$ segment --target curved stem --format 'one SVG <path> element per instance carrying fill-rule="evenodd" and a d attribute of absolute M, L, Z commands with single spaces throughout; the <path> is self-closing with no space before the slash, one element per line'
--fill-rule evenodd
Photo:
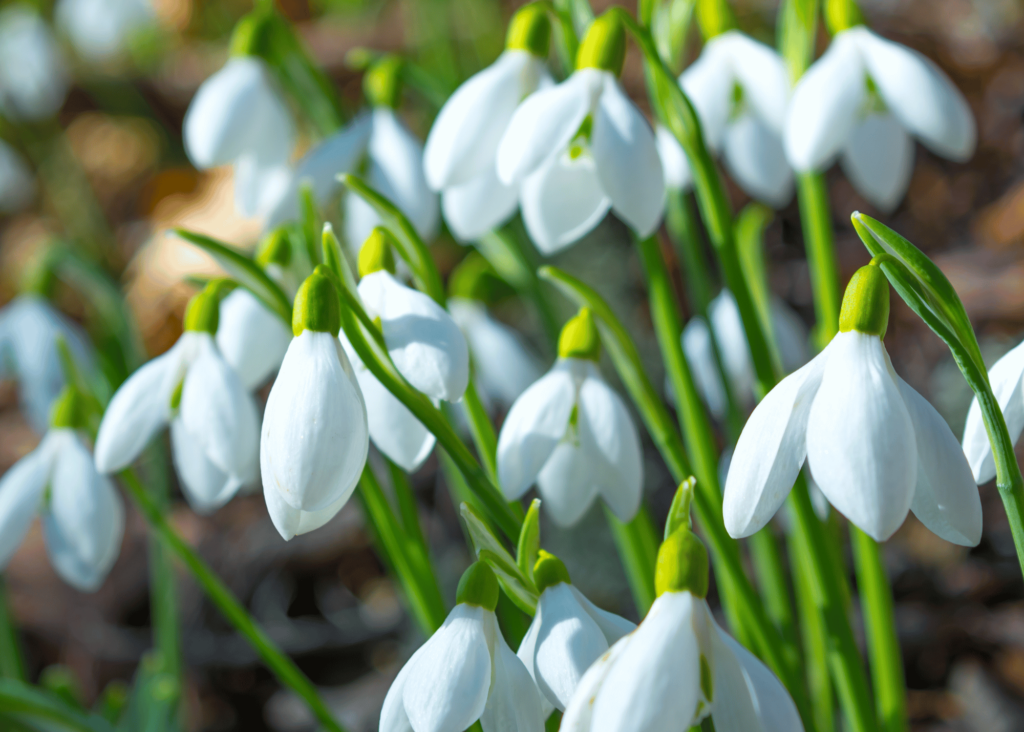
<path fill-rule="evenodd" d="M 5 579 L 0 574 L 0 678 L 7 678 L 19 680 L 24 680 L 26 676 L 26 671 L 18 634 L 10 609 Z"/>
<path fill-rule="evenodd" d="M 826 346 L 838 331 L 841 296 L 838 270 L 827 190 L 822 173 L 806 172 L 798 174 L 798 197 L 807 258 L 810 272 L 817 325 L 815 335 L 818 351 Z"/>

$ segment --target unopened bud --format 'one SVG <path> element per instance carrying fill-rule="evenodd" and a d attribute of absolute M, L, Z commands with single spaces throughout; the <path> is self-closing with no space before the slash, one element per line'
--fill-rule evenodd
<path fill-rule="evenodd" d="M 597 328 L 590 309 L 585 307 L 580 309 L 577 315 L 567 322 L 563 328 L 559 337 L 558 350 L 559 358 L 574 358 L 598 361 L 600 357 L 600 340 Z"/>
<path fill-rule="evenodd" d="M 187 306 L 184 321 L 184 331 L 205 332 L 215 336 L 219 325 L 219 310 L 220 302 L 226 294 L 234 288 L 234 283 L 223 279 L 217 279 L 209 281 L 202 291 L 191 298 Z"/>
<path fill-rule="evenodd" d="M 557 557 L 541 549 L 534 567 L 534 580 L 538 591 L 542 593 L 545 589 L 560 583 L 571 584 L 569 574 L 563 562 Z"/>
<path fill-rule="evenodd" d="M 655 587 L 657 597 L 666 592 L 689 592 L 696 597 L 703 599 L 707 596 L 709 579 L 709 564 L 707 551 L 702 541 L 689 528 L 684 526 L 672 533 L 662 544 L 658 552 L 655 574 Z"/>
<path fill-rule="evenodd" d="M 618 76 L 621 72 L 625 56 L 626 40 L 625 28 L 616 16 L 606 13 L 596 18 L 591 24 L 578 49 L 576 63 L 576 69 L 595 68 L 610 72 Z"/>
<path fill-rule="evenodd" d="M 551 25 L 546 9 L 538 4 L 528 4 L 517 11 L 510 22 L 506 40 L 506 50 L 524 50 L 540 58 L 547 58 L 550 46 L 551 30 Z"/>
<path fill-rule="evenodd" d="M 340 308 L 339 297 L 331 273 L 322 265 L 318 265 L 314 271 L 301 285 L 296 295 L 293 307 L 292 328 L 294 336 L 298 338 L 305 329 L 315 332 L 326 332 L 336 336 L 340 329 Z"/>
<path fill-rule="evenodd" d="M 889 311 L 889 284 L 879 265 L 872 263 L 859 269 L 849 281 L 844 296 L 839 321 L 840 332 L 854 331 L 884 337 L 887 326 Z"/>
<path fill-rule="evenodd" d="M 491 568 L 484 561 L 478 561 L 473 564 L 463 573 L 458 586 L 456 600 L 458 604 L 467 604 L 482 607 L 493 612 L 497 605 L 499 594 L 499 588 L 496 576 Z"/>

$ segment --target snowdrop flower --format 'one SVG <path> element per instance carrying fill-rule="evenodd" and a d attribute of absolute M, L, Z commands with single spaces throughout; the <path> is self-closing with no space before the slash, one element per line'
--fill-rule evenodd
<path fill-rule="evenodd" d="M 238 375 L 245 389 L 250 391 L 265 383 L 280 366 L 292 338 L 292 334 L 279 317 L 268 309 L 257 297 L 244 287 L 237 287 L 221 300 L 219 308 L 219 326 L 216 336 L 216 345 L 223 358 Z"/>
<path fill-rule="evenodd" d="M 410 658 L 391 685 L 382 707 L 379 732 L 462 732 L 478 720 L 484 732 L 542 732 L 544 725 L 539 694 L 526 668 L 505 642 L 495 616 L 499 587 L 493 571 L 481 561 L 467 568 L 459 584 L 456 605 L 439 630 Z"/>
<path fill-rule="evenodd" d="M 67 387 L 54 407 L 51 427 L 37 448 L 17 462 L 0 480 L 0 571 L 6 566 L 28 532 L 33 518 L 38 514 L 42 520 L 44 539 L 51 562 L 58 574 L 69 584 L 82 592 L 93 592 L 99 588 L 119 554 L 124 528 L 124 507 L 111 482 L 97 471 L 92 456 L 79 431 L 85 423 L 82 398 L 73 387 Z"/>
<path fill-rule="evenodd" d="M 320 265 L 300 287 L 293 308 L 293 337 L 268 397 L 260 442 L 260 462 L 265 500 L 274 525 L 285 540 L 323 526 L 343 507 L 353 493 L 366 461 L 369 446 L 366 409 L 353 370 L 336 337 L 340 329 L 340 300 L 329 273 Z"/>
<path fill-rule="evenodd" d="M 58 338 L 64 340 L 78 364 L 90 369 L 93 362 L 92 350 L 85 335 L 80 328 L 54 309 L 44 297 L 28 293 L 17 297 L 0 310 L 0 378 L 14 378 L 18 381 L 21 407 L 31 426 L 40 434 L 46 431 L 51 408 L 65 383 L 57 345 Z"/>
<path fill-rule="evenodd" d="M 901 526 L 909 509 L 933 532 L 950 542 L 973 547 L 980 541 L 982 526 L 980 498 L 967 459 L 946 423 L 930 404 L 894 372 L 882 341 L 888 318 L 888 283 L 877 265 L 871 264 L 858 270 L 847 287 L 840 316 L 840 332 L 825 349 L 808 364 L 781 381 L 757 406 L 740 435 L 729 471 L 724 494 L 724 520 L 729 533 L 736 538 L 748 536 L 766 524 L 782 504 L 806 458 L 813 478 L 830 503 L 854 524 L 878 541 L 885 541 Z"/>
<path fill-rule="evenodd" d="M 272 226 L 297 217 L 299 188 L 304 183 L 310 184 L 319 205 L 324 206 L 336 195 L 341 186 L 337 178 L 340 173 L 358 173 L 366 178 L 368 184 L 396 205 L 407 217 L 423 240 L 429 241 L 436 237 L 440 219 L 437 195 L 428 187 L 424 174 L 422 145 L 395 114 L 400 98 L 400 59 L 388 55 L 369 69 L 364 77 L 364 91 L 372 108 L 357 117 L 351 124 L 323 142 L 307 154 L 299 163 L 288 190 L 276 206 L 268 222 Z M 344 196 L 344 234 L 349 245 L 355 252 L 381 221 L 375 210 L 357 194 L 347 190 Z"/>
<path fill-rule="evenodd" d="M 544 697 L 545 705 L 564 711 L 575 691 L 580 679 L 591 665 L 606 652 L 611 645 L 636 628 L 634 623 L 598 608 L 571 584 L 564 564 L 556 557 L 541 550 L 534 572 L 535 582 L 540 593 L 536 612 L 517 653 Z"/>
<path fill-rule="evenodd" d="M 604 14 L 591 24 L 578 50 L 577 69 L 565 82 L 532 94 L 517 108 L 498 147 L 497 172 L 502 184 L 520 184 L 520 204 L 524 221 L 530 236 L 544 254 L 550 255 L 570 245 L 598 225 L 610 209 L 642 238 L 656 230 L 663 212 L 665 194 L 662 168 L 651 127 L 617 82 L 625 54 L 625 30 L 615 17 Z"/>
<path fill-rule="evenodd" d="M 1005 420 L 1008 432 L 1014 443 L 1018 441 L 1024 426 L 1024 342 L 1011 350 L 999 359 L 988 372 L 989 381 Z M 971 467 L 976 482 L 980 485 L 986 483 L 996 477 L 996 469 L 993 454 L 977 397 L 973 398 L 968 414 L 963 439 L 963 448 Z"/>
<path fill-rule="evenodd" d="M 499 144 L 520 102 L 538 89 L 554 85 L 546 64 L 550 42 L 551 27 L 545 10 L 537 5 L 527 5 L 516 12 L 510 24 L 504 53 L 490 66 L 474 75 L 460 86 L 442 107 L 427 139 L 424 155 L 424 167 L 430 188 L 441 192 L 444 217 L 454 235 L 463 240 L 473 240 L 498 227 L 514 214 L 519 204 L 519 186 L 499 181 L 495 162 Z"/>
<path fill-rule="evenodd" d="M 59 0 L 55 8 L 55 19 L 62 32 L 67 36 L 79 54 L 86 59 L 96 62 L 104 61 L 116 56 L 124 50 L 131 36 L 152 24 L 155 20 L 153 8 L 148 0 Z"/>
<path fill-rule="evenodd" d="M 739 311 L 734 298 L 729 290 L 723 290 L 709 305 L 708 311 L 724 369 L 729 379 L 731 391 L 744 403 L 753 404 L 755 374 Z M 697 315 L 686 324 L 681 337 L 683 348 L 693 370 L 695 380 L 712 414 L 720 420 L 726 413 L 726 395 L 714 354 L 711 334 L 704 319 Z M 781 364 L 786 374 L 795 370 L 808 361 L 807 329 L 796 313 L 780 299 L 773 297 L 771 301 L 775 343 L 778 348 Z"/>
<path fill-rule="evenodd" d="M 33 200 L 35 193 L 35 181 L 33 175 L 20 155 L 4 141 L 0 139 L 0 214 L 13 214 L 27 207 Z"/>
<path fill-rule="evenodd" d="M 936 154 L 961 163 L 972 156 L 976 142 L 975 122 L 964 98 L 945 74 L 934 63 L 916 51 L 880 37 L 861 24 L 836 33 L 828 50 L 803 76 L 793 92 L 784 133 L 786 155 L 796 171 L 823 170 L 839 154 L 846 175 L 857 190 L 881 210 L 890 211 L 901 201 L 909 184 L 914 158 L 913 136 Z"/>
<path fill-rule="evenodd" d="M 679 77 L 680 84 L 696 109 L 709 150 L 721 152 L 728 172 L 750 196 L 777 208 L 785 206 L 793 195 L 793 175 L 783 149 L 782 138 L 790 87 L 788 73 L 783 60 L 774 50 L 736 30 L 731 30 L 708 40 L 698 60 Z M 671 133 L 659 126 L 656 136 L 669 187 L 686 190 L 691 185 L 691 173 L 681 146 Z"/>
<path fill-rule="evenodd" d="M 635 516 L 640 504 L 643 476 L 640 441 L 634 424 L 620 397 L 604 382 L 598 370 L 600 346 L 596 327 L 589 309 L 583 308 L 563 329 L 559 342 L 559 359 L 551 370 L 522 394 L 511 407 L 500 432 L 497 451 L 499 481 L 508 500 L 518 499 L 535 482 L 546 507 L 557 524 L 569 527 L 577 522 L 599 494 L 621 521 L 629 521 Z"/>
<path fill-rule="evenodd" d="M 52 116 L 63 106 L 69 85 L 69 81 L 64 60 L 48 25 L 36 12 L 23 4 L 12 4 L 0 12 L 0 113 L 12 120 L 37 120 Z"/>
<path fill-rule="evenodd" d="M 657 598 L 638 628 L 615 643 L 582 677 L 563 717 L 560 729 L 564 732 L 666 732 L 691 728 L 710 715 L 717 732 L 803 732 L 803 727 L 795 705 L 782 684 L 765 665 L 722 630 L 715 621 L 706 602 L 708 573 L 706 549 L 689 529 L 684 526 L 672 533 L 659 550 L 656 573 Z"/>
<path fill-rule="evenodd" d="M 191 300 L 185 316 L 185 331 L 171 349 L 139 369 L 122 384 L 106 409 L 96 441 L 96 465 L 103 474 L 117 472 L 132 463 L 156 434 L 169 424 L 173 459 L 185 496 L 196 512 L 209 513 L 226 503 L 243 485 L 254 482 L 258 477 L 257 452 L 259 436 L 259 416 L 254 402 L 236 373 L 220 354 L 214 339 L 218 326 L 219 283 L 213 282 Z"/>
<path fill-rule="evenodd" d="M 234 165 L 235 181 L 235 206 L 240 215 L 250 217 L 265 215 L 281 197 L 287 187 L 290 174 L 288 164 L 294 146 L 295 132 L 289 110 L 264 62 L 254 56 L 236 55 L 229 59 L 223 68 L 203 82 L 187 110 L 183 124 L 183 139 L 189 159 L 198 169 L 207 169 L 230 163 Z"/>

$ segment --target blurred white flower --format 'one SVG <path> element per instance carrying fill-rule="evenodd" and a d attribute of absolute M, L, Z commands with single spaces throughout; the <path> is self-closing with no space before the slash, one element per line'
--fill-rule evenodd
<path fill-rule="evenodd" d="M 10 146 L 0 139 L 0 214 L 10 214 L 18 212 L 28 206 L 34 198 L 36 190 L 34 176 L 20 155 Z"/>
<path fill-rule="evenodd" d="M 107 60 L 123 52 L 131 36 L 154 23 L 155 15 L 150 0 L 58 0 L 54 11 L 56 24 L 71 42 L 79 55 L 94 62 Z"/>
<path fill-rule="evenodd" d="M 1024 426 L 1024 342 L 1011 350 L 999 359 L 987 373 L 992 389 L 1005 420 L 1008 432 L 1014 443 L 1018 441 Z M 977 397 L 974 397 L 969 410 L 963 436 L 963 448 L 971 467 L 976 482 L 980 485 L 992 480 L 996 475 L 994 458 Z"/>
<path fill-rule="evenodd" d="M 931 61 L 918 52 L 885 39 L 860 25 L 836 34 L 828 50 L 803 76 L 794 90 L 786 120 L 784 139 L 787 157 L 796 171 L 823 170 L 839 154 L 845 173 L 858 191 L 881 210 L 890 211 L 900 203 L 909 184 L 914 158 L 913 135 L 937 155 L 960 162 L 970 159 L 976 144 L 975 122 L 967 102 L 947 76 Z"/>
<path fill-rule="evenodd" d="M 23 4 L 13 4 L 0 11 L 0 113 L 12 120 L 37 120 L 54 115 L 63 104 L 70 84 L 64 59 L 48 25 L 32 8 Z"/>
<path fill-rule="evenodd" d="M 207 169 L 230 163 L 234 164 L 236 209 L 243 217 L 265 216 L 287 190 L 290 173 L 288 163 L 294 147 L 295 130 L 289 110 L 264 62 L 252 56 L 236 56 L 228 60 L 224 67 L 203 82 L 187 110 L 183 125 L 183 138 L 188 157 L 198 169 Z"/>
<path fill-rule="evenodd" d="M 280 366 L 292 337 L 291 330 L 253 294 L 243 287 L 238 287 L 221 300 L 219 310 L 219 325 L 216 336 L 217 347 L 226 362 L 235 370 L 246 389 L 251 391 L 265 383 Z"/>

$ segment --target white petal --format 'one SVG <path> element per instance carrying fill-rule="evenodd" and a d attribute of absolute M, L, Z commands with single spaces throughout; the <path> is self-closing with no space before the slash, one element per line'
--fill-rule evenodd
<path fill-rule="evenodd" d="M 232 477 L 210 460 L 204 450 L 205 445 L 199 438 L 190 434 L 180 418 L 175 418 L 170 424 L 172 453 L 175 468 L 179 478 L 182 490 L 189 504 L 197 513 L 205 515 L 216 511 L 235 495 L 244 482 L 257 479 L 254 473 L 244 480 L 240 477 Z"/>
<path fill-rule="evenodd" d="M 480 722 L 484 732 L 540 732 L 544 727 L 540 694 L 524 664 L 508 646 L 503 637 L 492 612 L 485 621 L 490 625 L 492 666 L 491 687 Z"/>
<path fill-rule="evenodd" d="M 944 157 L 961 162 L 971 158 L 976 142 L 976 130 L 972 113 L 964 97 L 948 77 L 929 59 L 916 51 L 883 38 L 861 26 L 848 32 L 855 35 L 863 54 L 867 68 L 885 103 L 902 124 L 934 152 Z"/>
<path fill-rule="evenodd" d="M 831 345 L 808 364 L 779 382 L 757 406 L 743 428 L 730 464 L 724 492 L 723 511 L 726 528 L 735 539 L 749 536 L 767 524 L 788 495 L 805 459 L 807 447 L 807 427 L 810 410 L 832 350 Z"/>
<path fill-rule="evenodd" d="M 982 508 L 978 491 L 969 465 L 958 442 L 947 424 L 930 403 L 898 376 L 897 383 L 914 427 L 918 460 L 916 485 L 911 510 L 930 530 L 948 541 L 965 546 L 976 546 L 980 541 L 982 530 Z"/>
<path fill-rule="evenodd" d="M 611 200 L 614 212 L 640 237 L 646 238 L 659 226 L 664 210 L 665 188 L 661 162 L 651 126 L 613 78 L 606 82 L 594 119 L 591 142 L 591 150 L 597 166 L 597 173 L 602 189 Z"/>
<path fill-rule="evenodd" d="M 793 194 L 793 177 L 782 146 L 781 138 L 763 122 L 751 114 L 747 113 L 737 118 L 727 126 L 723 149 L 725 162 L 730 174 L 750 196 L 775 208 L 781 208 L 787 205 Z"/>
<path fill-rule="evenodd" d="M 730 60 L 722 47 L 713 41 L 707 44 L 699 57 L 680 77 L 679 82 L 698 115 L 705 140 L 709 149 L 717 151 L 720 147 L 725 128 L 731 110 L 733 85 L 735 80 Z"/>
<path fill-rule="evenodd" d="M 234 166 L 234 181 L 235 207 L 240 216 L 247 218 L 253 218 L 272 212 L 287 193 L 291 177 L 291 173 L 287 163 L 287 150 L 276 150 L 272 153 L 285 153 L 265 156 L 255 152 L 246 152 L 236 159 Z"/>
<path fill-rule="evenodd" d="M 770 732 L 770 728 L 766 728 L 761 725 L 751 692 L 747 676 L 743 667 L 728 641 L 728 637 L 715 623 L 705 604 L 704 609 L 708 631 L 707 637 L 710 647 L 710 662 L 712 670 L 712 690 L 711 711 L 716 731 L 727 732 Z"/>
<path fill-rule="evenodd" d="M 743 399 L 753 392 L 755 375 L 751 356 L 738 306 L 732 293 L 724 288 L 711 302 L 709 308 L 709 316 L 720 351 L 724 366 L 734 392 Z"/>
<path fill-rule="evenodd" d="M 712 348 L 711 333 L 702 317 L 694 316 L 687 323 L 681 335 L 682 346 L 696 385 L 713 416 L 720 420 L 725 416 L 727 405 L 725 391 Z"/>
<path fill-rule="evenodd" d="M 422 646 L 401 669 L 389 688 L 381 709 L 378 732 L 413 732 L 413 728 L 405 711 L 403 696 L 413 659 L 425 648 Z"/>
<path fill-rule="evenodd" d="M 782 136 L 790 88 L 789 73 L 782 57 L 772 48 L 738 31 L 730 31 L 716 37 L 710 43 L 721 46 L 723 52 L 727 54 L 737 83 L 742 87 L 744 100 L 749 104 L 758 118 L 771 129 L 776 136 Z"/>
<path fill-rule="evenodd" d="M 5 568 L 27 533 L 41 503 L 53 467 L 55 442 L 48 434 L 37 448 L 16 462 L 0 479 L 0 569 Z"/>
<path fill-rule="evenodd" d="M 684 150 L 673 134 L 666 128 L 659 124 L 655 128 L 655 142 L 661 161 L 664 176 L 665 186 L 670 189 L 685 191 L 692 187 L 692 174 Z"/>
<path fill-rule="evenodd" d="M 64 434 L 57 452 L 50 484 L 52 492 L 48 511 L 42 515 L 45 542 L 54 567 L 65 581 L 81 591 L 94 592 L 102 583 L 118 556 L 124 531 L 124 507 L 111 482 L 96 471 L 92 456 L 76 434 L 69 430 Z"/>
<path fill-rule="evenodd" d="M 489 612 L 480 607 L 459 604 L 449 615 L 441 629 L 436 632 L 409 663 L 410 669 L 403 692 L 404 706 L 413 728 L 418 732 L 462 732 L 483 715 L 491 682 L 491 657 L 484 629 L 484 614 Z"/>
<path fill-rule="evenodd" d="M 221 301 L 219 309 L 219 324 L 216 336 L 216 344 L 219 352 L 240 378 L 245 389 L 251 390 L 263 384 L 279 367 L 292 337 L 291 329 L 247 289 L 240 287 L 232 291 Z"/>
<path fill-rule="evenodd" d="M 459 185 L 443 189 L 441 205 L 445 220 L 454 235 L 462 241 L 472 241 L 499 227 L 515 213 L 519 200 L 519 184 L 506 185 L 498 179 L 496 170 L 493 166 L 487 168 L 477 176 Z"/>
<path fill-rule="evenodd" d="M 531 239 L 543 255 L 551 255 L 575 242 L 599 224 L 604 218 L 611 206 L 611 200 L 602 189 L 594 159 L 587 151 L 574 159 L 566 152 L 551 157 L 538 170 L 523 181 L 520 191 L 520 203 L 523 220 Z"/>
<path fill-rule="evenodd" d="M 264 417 L 260 448 L 262 475 L 265 490 L 276 489 L 288 505 L 307 511 L 317 511 L 348 498 L 354 489 L 365 463 L 369 444 L 365 406 L 346 357 L 334 335 L 306 330 L 291 342 L 268 399 Z"/>
<path fill-rule="evenodd" d="M 521 181 L 549 158 L 564 151 L 588 115 L 592 113 L 606 81 L 607 73 L 594 69 L 583 69 L 573 73 L 567 80 L 556 86 L 538 91 L 527 98 L 516 110 L 499 144 L 496 161 L 499 179 L 508 184 Z"/>
<path fill-rule="evenodd" d="M 594 465 L 593 451 L 581 449 L 579 435 L 570 433 L 554 450 L 537 477 L 537 489 L 543 501 L 546 514 L 560 527 L 570 527 L 576 524 L 591 506 L 598 493 L 598 466 Z"/>
<path fill-rule="evenodd" d="M 636 624 L 626 619 L 597 607 L 576 588 L 571 586 L 571 590 L 582 608 L 595 622 L 601 630 L 609 644 L 613 644 L 636 628 Z"/>
<path fill-rule="evenodd" d="M 264 495 L 269 515 L 275 527 L 284 540 L 289 541 L 295 536 L 304 534 L 324 526 L 345 506 L 351 494 L 346 492 L 335 502 L 322 509 L 311 511 L 305 511 L 294 508 L 286 503 L 280 492 L 264 480 Z M 261 458 L 261 469 L 264 476 L 269 474 L 269 467 Z"/>
<path fill-rule="evenodd" d="M 876 336 L 850 331 L 836 336 L 828 348 L 830 355 L 807 422 L 807 459 L 815 480 L 831 504 L 857 526 L 878 541 L 887 540 L 904 521 L 914 495 L 918 460 L 913 425 L 888 364 L 882 341 Z"/>
<path fill-rule="evenodd" d="M 617 661 L 625 652 L 633 638 L 633 635 L 626 635 L 617 642 L 602 656 L 590 666 L 577 685 L 576 691 L 565 711 L 560 727 L 561 732 L 590 732 L 592 723 L 595 700 L 602 690 L 604 682 Z"/>
<path fill-rule="evenodd" d="M 913 169 L 914 155 L 914 145 L 912 140 L 894 116 L 887 112 L 871 114 L 852 131 L 841 159 L 843 170 L 856 189 L 874 205 L 884 212 L 890 212 L 896 208 L 906 192 Z"/>
<path fill-rule="evenodd" d="M 826 53 L 811 66 L 797 84 L 792 96 L 787 114 L 784 141 L 787 157 L 792 167 L 798 171 L 823 170 L 842 148 L 856 125 L 859 111 L 866 94 L 863 61 L 857 44 L 846 32 L 836 35 Z"/>
<path fill-rule="evenodd" d="M 60 109 L 66 96 L 69 84 L 66 62 L 46 21 L 26 3 L 7 4 L 0 14 L 0 111 L 10 120 L 28 119 L 37 120 L 50 117 Z"/>
<path fill-rule="evenodd" d="M 384 339 L 395 366 L 411 385 L 431 398 L 449 401 L 459 401 L 467 388 L 469 376 L 469 360 L 468 347 L 460 330 L 445 310 L 426 295 L 401 284 L 388 272 L 382 270 L 363 277 L 358 286 L 359 294 L 372 317 L 380 317 Z"/>
<path fill-rule="evenodd" d="M 1021 343 L 999 359 L 989 371 L 988 376 L 995 397 L 1003 414 L 1010 437 L 1015 444 L 1024 430 L 1024 343 Z M 976 482 L 980 485 L 992 480 L 996 474 L 994 459 L 977 397 L 973 398 L 967 417 L 963 440 L 963 449 L 971 466 Z"/>
<path fill-rule="evenodd" d="M 497 454 L 499 482 L 507 498 L 513 500 L 523 495 L 533 483 L 567 431 L 571 414 L 575 405 L 575 387 L 570 364 L 559 361 L 552 370 L 528 389 L 515 401 L 505 419 L 499 435 Z"/>
<path fill-rule="evenodd" d="M 512 50 L 502 54 L 494 64 L 471 77 L 456 90 L 441 109 L 427 139 L 424 155 L 424 165 L 428 182 L 435 191 L 466 183 L 480 175 L 493 165 L 501 139 L 521 101 L 535 90 L 540 80 L 546 73 L 544 63 L 526 51 Z"/>
<path fill-rule="evenodd" d="M 35 180 L 30 170 L 19 154 L 5 142 L 0 141 L 0 213 L 14 213 L 28 206 L 32 201 L 35 195 Z"/>

